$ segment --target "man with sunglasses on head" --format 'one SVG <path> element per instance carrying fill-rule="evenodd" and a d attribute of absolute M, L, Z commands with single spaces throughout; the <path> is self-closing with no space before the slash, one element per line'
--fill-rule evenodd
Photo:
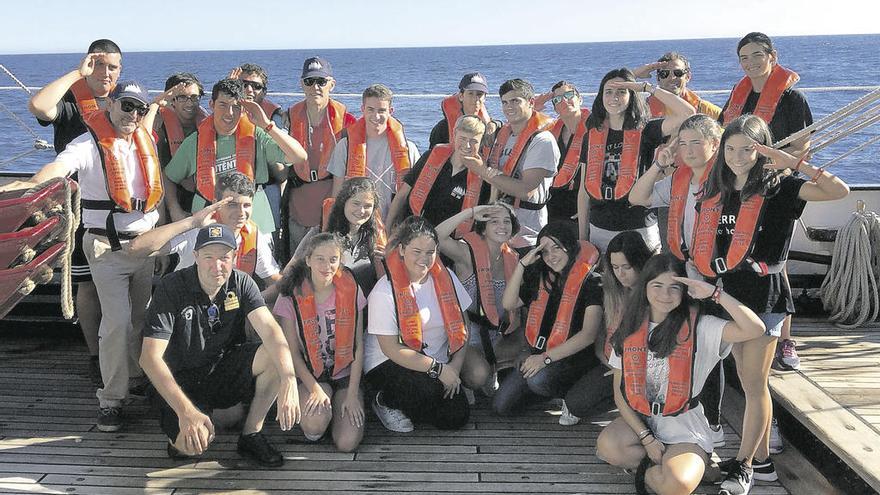
<path fill-rule="evenodd" d="M 225 409 L 244 401 L 250 404 L 237 444 L 237 451 L 262 466 L 277 467 L 284 463 L 284 458 L 261 433 L 268 412 L 277 399 L 277 419 L 282 430 L 290 430 L 300 419 L 296 377 L 289 348 L 281 329 L 268 309 L 253 280 L 235 267 L 237 244 L 232 229 L 222 223 L 203 226 L 194 237 L 195 264 L 162 277 L 151 302 L 145 328 L 140 362 L 158 393 L 155 399 L 159 411 L 160 427 L 168 439 L 166 450 L 169 457 L 176 460 L 203 454 L 216 437 L 211 416 L 213 409 Z M 261 343 L 248 342 L 244 322 L 249 322 L 260 337 Z"/>
<path fill-rule="evenodd" d="M 149 133 L 141 124 L 150 100 L 144 88 L 132 80 L 118 83 L 109 96 L 108 110 L 91 112 L 85 119 L 89 132 L 71 141 L 55 161 L 45 166 L 30 180 L 35 183 L 78 173 L 82 202 L 82 221 L 86 230 L 83 239 L 83 246 L 103 313 L 100 322 L 99 356 L 104 386 L 96 392 L 99 401 L 98 430 L 108 432 L 118 431 L 122 426 L 121 406 L 129 391 L 129 380 L 137 381 L 130 370 L 139 370 L 137 363 L 146 307 L 150 297 L 153 260 L 132 256 L 128 248 L 130 240 L 156 226 L 163 194 L 160 168 L 154 144 Z"/>
<path fill-rule="evenodd" d="M 653 71 L 657 71 L 657 82 L 659 87 L 678 96 L 691 104 L 697 113 L 701 113 L 709 116 L 717 120 L 722 109 L 710 102 L 702 99 L 687 87 L 687 83 L 691 80 L 691 70 L 689 62 L 685 56 L 677 52 L 668 52 L 659 58 L 657 62 L 647 64 L 632 71 L 637 79 L 648 79 Z M 665 105 L 652 95 L 647 100 L 652 118 L 664 117 L 666 113 Z"/>
<path fill-rule="evenodd" d="M 257 184 L 253 207 L 253 218 L 262 233 L 271 233 L 275 231 L 275 224 L 270 204 L 263 186 L 269 182 L 270 168 L 277 163 L 286 164 L 303 162 L 307 157 L 305 150 L 297 141 L 275 125 L 256 102 L 246 98 L 241 80 L 224 79 L 213 85 L 210 106 L 214 114 L 198 125 L 198 131 L 185 139 L 165 170 L 168 209 L 174 221 L 179 221 L 188 215 L 177 202 L 176 192 L 179 185 L 191 180 L 195 182 L 196 195 L 193 200 L 192 213 L 198 211 L 216 200 L 215 189 L 218 177 L 236 170 L 243 173 Z"/>
<path fill-rule="evenodd" d="M 578 187 L 580 183 L 580 169 L 579 165 L 582 143 L 586 130 L 585 124 L 591 110 L 583 106 L 583 99 L 575 85 L 568 81 L 562 80 L 552 86 L 549 100 L 558 117 L 549 130 L 556 139 L 560 154 L 560 158 L 550 191 L 550 197 L 547 203 L 548 221 L 577 221 L 577 207 Z"/>
<path fill-rule="evenodd" d="M 333 186 L 332 177 L 327 170 L 328 163 L 343 129 L 354 123 L 356 119 L 343 104 L 331 98 L 330 94 L 335 86 L 331 64 L 321 57 L 309 57 L 304 62 L 299 82 L 306 98 L 288 109 L 289 134 L 306 147 L 308 160 L 292 166 L 288 171 L 287 185 L 282 202 L 282 225 L 285 230 L 282 241 L 283 259 L 288 260 L 311 227 L 319 225 L 321 220 L 321 205 L 324 199 L 331 196 Z"/>

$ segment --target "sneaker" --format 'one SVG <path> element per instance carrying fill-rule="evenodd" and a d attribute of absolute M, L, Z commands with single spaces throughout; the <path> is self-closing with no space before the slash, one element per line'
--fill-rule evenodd
<path fill-rule="evenodd" d="M 723 447 L 726 443 L 722 426 L 720 425 L 710 426 L 710 437 L 712 441 L 715 448 Z"/>
<path fill-rule="evenodd" d="M 781 362 L 789 368 L 793 370 L 798 370 L 800 366 L 800 359 L 796 350 L 796 341 L 789 339 L 783 339 L 781 342 Z"/>
<path fill-rule="evenodd" d="M 736 461 L 731 467 L 722 483 L 719 491 L 719 495 L 747 495 L 753 484 L 753 469 L 740 461 Z"/>
<path fill-rule="evenodd" d="M 717 463 L 718 467 L 722 474 L 725 475 L 730 472 L 734 465 L 739 464 L 739 461 L 735 458 L 730 458 Z"/>
<path fill-rule="evenodd" d="M 142 377 L 132 380 L 132 384 L 129 385 L 128 398 L 134 400 L 142 401 L 147 399 L 150 385 L 150 381 L 145 377 Z"/>
<path fill-rule="evenodd" d="M 779 480 L 776 472 L 775 467 L 771 459 L 769 457 L 764 461 L 754 460 L 752 464 L 754 480 L 771 482 Z"/>
<path fill-rule="evenodd" d="M 779 430 L 776 418 L 773 418 L 771 424 L 770 431 L 769 454 L 777 454 L 781 453 L 784 449 L 784 445 L 782 437 Z"/>
<path fill-rule="evenodd" d="M 121 429 L 123 425 L 121 407 L 107 407 L 105 408 L 99 408 L 99 412 L 97 420 L 97 428 L 103 432 L 115 432 Z"/>
<path fill-rule="evenodd" d="M 402 411 L 388 407 L 381 402 L 381 391 L 372 402 L 372 408 L 378 418 L 385 428 L 391 431 L 402 433 L 407 433 L 413 431 L 414 427 L 411 421 Z"/>
<path fill-rule="evenodd" d="M 257 432 L 246 435 L 242 434 L 238 439 L 237 450 L 239 454 L 250 458 L 262 466 L 269 467 L 278 467 L 283 465 L 284 461 L 283 457 L 269 442 L 261 432 Z"/>
<path fill-rule="evenodd" d="M 92 385 L 99 388 L 103 387 L 103 381 L 98 356 L 90 356 L 89 360 L 87 373 Z"/>
<path fill-rule="evenodd" d="M 485 385 L 481 386 L 481 391 L 485 396 L 490 398 L 494 397 L 495 393 L 499 387 L 498 375 L 496 371 L 490 378 Z"/>
<path fill-rule="evenodd" d="M 558 421 L 560 425 L 567 426 L 571 426 L 575 425 L 579 423 L 580 419 L 579 417 L 572 414 L 567 407 L 567 404 L 563 400 L 561 413 Z"/>

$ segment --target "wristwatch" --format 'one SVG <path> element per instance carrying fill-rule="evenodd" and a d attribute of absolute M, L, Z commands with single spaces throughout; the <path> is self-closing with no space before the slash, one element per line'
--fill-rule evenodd
<path fill-rule="evenodd" d="M 551 357 L 546 352 L 542 354 L 544 358 L 543 361 L 545 365 L 550 365 L 553 361 Z"/>
<path fill-rule="evenodd" d="M 432 360 L 432 364 L 427 373 L 430 378 L 434 379 L 438 379 L 442 371 L 443 365 L 435 360 Z"/>

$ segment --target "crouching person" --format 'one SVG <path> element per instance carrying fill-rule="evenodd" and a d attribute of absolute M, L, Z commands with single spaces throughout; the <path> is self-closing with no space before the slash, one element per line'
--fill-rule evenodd
<path fill-rule="evenodd" d="M 283 464 L 283 457 L 261 433 L 266 414 L 277 398 L 277 417 L 282 430 L 288 430 L 300 420 L 296 379 L 291 356 L 283 333 L 266 306 L 254 281 L 244 273 L 234 269 L 237 244 L 231 228 L 216 223 L 200 229 L 195 242 L 195 265 L 165 276 L 156 288 L 149 308 L 140 364 L 158 392 L 161 428 L 169 439 L 167 454 L 174 459 L 203 454 L 214 439 L 214 427 L 209 416 L 213 408 L 228 408 L 240 402 L 250 402 L 250 408 L 238 441 L 238 452 L 265 466 L 277 467 Z M 262 344 L 248 343 L 245 332 L 246 317 L 260 336 Z"/>

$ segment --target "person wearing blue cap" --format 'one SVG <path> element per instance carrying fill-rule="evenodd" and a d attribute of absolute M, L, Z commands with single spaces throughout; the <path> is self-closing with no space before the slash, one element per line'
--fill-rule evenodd
<path fill-rule="evenodd" d="M 486 126 L 485 135 L 489 146 L 495 133 L 502 123 L 497 120 L 492 120 L 485 105 L 486 96 L 488 92 L 487 80 L 484 75 L 478 72 L 464 74 L 459 84 L 459 92 L 443 99 L 440 104 L 444 118 L 432 128 L 429 140 L 429 148 L 433 148 L 436 144 L 451 143 L 454 127 L 459 117 L 463 115 L 473 115 L 479 117 Z"/>
<path fill-rule="evenodd" d="M 160 413 L 160 427 L 168 438 L 167 453 L 173 460 L 203 454 L 214 439 L 214 425 L 210 416 L 212 409 L 225 409 L 242 402 L 251 402 L 237 445 L 238 452 L 263 466 L 274 467 L 283 465 L 284 458 L 261 433 L 267 413 L 277 398 L 277 419 L 282 430 L 289 430 L 301 420 L 295 372 L 290 351 L 282 331 L 267 307 L 254 281 L 244 273 L 234 268 L 238 243 L 232 229 L 224 224 L 213 224 L 201 228 L 196 236 L 194 265 L 163 277 L 156 289 L 148 311 L 140 363 L 158 393 L 155 401 Z M 263 343 L 247 342 L 245 321 L 250 322 Z"/>
<path fill-rule="evenodd" d="M 155 226 L 159 218 L 158 208 L 163 198 L 161 171 L 154 144 L 149 133 L 141 124 L 150 100 L 145 89 L 136 81 L 126 81 L 118 83 L 109 96 L 111 102 L 106 112 L 93 110 L 83 116 L 90 132 L 72 140 L 55 161 L 43 167 L 31 180 L 36 183 L 77 173 L 82 200 L 83 248 L 96 288 L 102 311 L 99 330 L 99 356 L 103 385 L 96 393 L 99 401 L 98 430 L 116 432 L 122 427 L 121 404 L 128 397 L 130 377 L 137 383 L 133 370 L 138 370 L 137 364 L 144 313 L 150 295 L 153 260 L 132 256 L 128 249 L 129 240 Z"/>

